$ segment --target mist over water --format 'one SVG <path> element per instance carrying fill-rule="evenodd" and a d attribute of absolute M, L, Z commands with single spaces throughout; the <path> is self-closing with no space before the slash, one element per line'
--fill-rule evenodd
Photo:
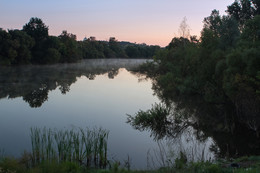
<path fill-rule="evenodd" d="M 46 127 L 50 128 L 63 129 L 77 127 L 101 127 L 109 130 L 108 147 L 109 159 L 114 160 L 125 160 L 129 154 L 135 168 L 145 168 L 146 153 L 149 148 L 156 145 L 147 132 L 142 133 L 133 129 L 130 125 L 126 124 L 126 113 L 132 114 L 141 109 L 148 109 L 155 102 L 159 101 L 152 93 L 150 80 L 139 82 L 139 78 L 127 70 L 133 68 L 147 60 L 120 60 L 110 59 L 108 60 L 87 60 L 80 63 L 43 66 L 24 66 L 8 68 L 1 68 L 0 77 L 1 86 L 0 95 L 0 140 L 1 138 L 0 147 L 4 149 L 6 154 L 10 155 L 19 156 L 24 150 L 31 151 L 30 134 L 30 127 L 37 127 L 41 128 Z"/>
<path fill-rule="evenodd" d="M 154 140 L 149 131 L 139 131 L 134 129 L 131 125 L 126 123 L 127 119 L 127 114 L 133 115 L 140 110 L 147 110 L 151 108 L 153 104 L 160 102 L 152 89 L 152 81 L 139 74 L 134 73 L 132 70 L 146 61 L 141 59 L 131 60 L 125 59 L 121 60 L 113 59 L 96 59 L 94 60 L 86 60 L 79 63 L 50 65 L 46 66 L 33 66 L 3 67 L 0 71 L 0 148 L 5 150 L 5 154 L 19 157 L 24 150 L 31 151 L 30 134 L 30 127 L 61 129 L 67 129 L 80 127 L 85 128 L 101 127 L 109 131 L 108 144 L 108 159 L 114 161 L 120 161 L 122 166 L 129 156 L 131 163 L 131 168 L 138 169 L 154 168 L 160 166 L 165 166 L 162 160 L 168 155 L 168 151 L 174 151 L 176 155 L 182 150 L 191 153 L 195 159 L 199 158 L 204 151 L 206 160 L 213 157 L 209 150 L 210 146 L 213 142 L 210 138 L 205 142 L 200 142 L 194 137 L 192 129 L 187 129 L 182 135 L 177 138 L 169 140 Z M 164 148 L 163 158 L 160 155 L 160 148 Z M 193 150 L 196 149 L 197 153 Z"/>

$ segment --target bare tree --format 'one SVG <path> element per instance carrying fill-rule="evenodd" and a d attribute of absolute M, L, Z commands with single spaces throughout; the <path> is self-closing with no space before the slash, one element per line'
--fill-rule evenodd
<path fill-rule="evenodd" d="M 188 24 L 187 23 L 187 19 L 185 16 L 180 24 L 179 29 L 179 31 L 180 37 L 187 38 L 191 37 L 190 36 L 190 28 Z"/>

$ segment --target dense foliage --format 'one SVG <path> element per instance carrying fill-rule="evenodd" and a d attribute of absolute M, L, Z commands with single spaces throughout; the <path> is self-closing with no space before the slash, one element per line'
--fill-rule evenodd
<path fill-rule="evenodd" d="M 155 140 L 165 140 L 175 141 L 179 139 L 186 144 L 181 144 L 173 142 L 169 145 L 177 146 L 183 151 L 188 151 L 188 156 L 186 160 L 194 159 L 194 152 L 197 148 L 191 151 L 183 149 L 183 145 L 189 146 L 189 142 L 194 147 L 196 142 L 192 141 L 188 134 L 192 133 L 192 137 L 195 137 L 198 141 L 207 143 L 209 138 L 215 142 L 210 145 L 209 151 L 214 153 L 215 158 L 234 158 L 251 155 L 259 155 L 260 133 L 260 50 L 260 17 L 258 13 L 258 6 L 255 4 L 260 1 L 250 1 L 243 0 L 236 1 L 228 8 L 226 16 L 221 16 L 217 10 L 213 10 L 210 16 L 204 19 L 204 26 L 199 40 L 194 36 L 188 37 L 185 31 L 186 26 L 185 21 L 181 23 L 180 30 L 182 30 L 181 37 L 172 39 L 170 43 L 165 49 L 158 52 L 155 57 L 155 62 L 149 62 L 140 66 L 139 72 L 144 73 L 152 79 L 154 93 L 160 99 L 161 103 L 153 105 L 151 109 L 144 111 L 140 110 L 135 115 L 128 115 L 127 121 L 134 129 L 142 131 L 148 131 Z M 212 160 L 204 156 L 204 151 L 198 154 L 200 158 Z M 213 170 L 207 171 L 196 170 L 199 172 L 214 172 Z M 215 172 L 225 172 L 224 170 L 216 169 Z M 183 172 L 190 172 L 186 170 L 182 167 Z M 234 3 L 238 6 L 234 9 Z M 217 168 L 215 164 L 210 166 Z"/>
<path fill-rule="evenodd" d="M 155 81 L 157 89 L 161 91 L 161 95 L 167 97 L 188 96 L 201 95 L 206 102 L 217 105 L 230 104 L 235 111 L 238 118 L 249 126 L 253 131 L 259 131 L 260 99 L 260 28 L 259 1 L 243 0 L 235 1 L 232 5 L 228 6 L 227 15 L 221 16 L 217 10 L 213 10 L 210 16 L 204 19 L 204 26 L 201 33 L 201 37 L 198 41 L 194 36 L 189 38 L 187 37 L 173 38 L 169 45 L 163 50 L 159 51 L 155 57 L 155 66 L 153 70 L 148 70 L 148 72 L 156 73 Z M 153 67 L 149 63 L 147 67 Z"/>
<path fill-rule="evenodd" d="M 29 22 L 24 25 L 22 30 L 10 30 L 6 31 L 0 28 L 0 65 L 34 64 L 48 64 L 70 62 L 75 62 L 81 59 L 102 58 L 151 58 L 160 47 L 158 46 L 150 46 L 143 44 L 136 44 L 128 42 L 119 42 L 113 36 L 107 41 L 97 41 L 94 37 L 86 38 L 82 41 L 77 41 L 76 35 L 63 31 L 58 37 L 54 36 L 49 36 L 48 32 L 49 28 L 45 25 L 41 19 L 37 18 L 31 18 Z"/>

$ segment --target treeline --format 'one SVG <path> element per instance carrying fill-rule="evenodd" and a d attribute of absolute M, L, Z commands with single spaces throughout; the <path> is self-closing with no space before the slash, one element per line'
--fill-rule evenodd
<path fill-rule="evenodd" d="M 221 16 L 217 10 L 213 10 L 211 16 L 204 18 L 204 26 L 201 34 L 201 38 L 197 39 L 193 36 L 189 38 L 181 37 L 177 38 L 173 38 L 169 45 L 163 50 L 159 51 L 155 57 L 158 66 L 154 66 L 158 70 L 151 70 L 150 66 L 147 68 L 152 74 L 157 73 L 156 78 L 157 89 L 162 90 L 161 95 L 166 97 L 200 95 L 209 103 L 216 104 L 224 104 L 231 103 L 239 118 L 242 120 L 247 116 L 253 117 L 259 120 L 260 110 L 260 39 L 260 0 L 239 0 L 227 7 L 227 15 Z M 256 122 L 246 122 L 252 129 L 257 130 L 260 126 Z"/>
<path fill-rule="evenodd" d="M 0 65 L 36 64 L 46 64 L 70 62 L 75 62 L 81 59 L 100 58 L 151 58 L 160 47 L 158 46 L 150 46 L 143 44 L 137 44 L 126 42 L 118 42 L 113 36 L 107 41 L 98 41 L 93 37 L 79 41 L 76 40 L 76 35 L 63 31 L 58 37 L 54 36 L 49 36 L 48 30 L 48 26 L 46 26 L 40 18 L 31 18 L 29 22 L 23 26 L 23 30 L 10 30 L 6 31 L 0 28 Z"/>

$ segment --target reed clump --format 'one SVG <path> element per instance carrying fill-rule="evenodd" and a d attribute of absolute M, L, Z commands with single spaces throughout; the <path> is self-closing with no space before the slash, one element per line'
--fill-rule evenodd
<path fill-rule="evenodd" d="M 35 127 L 31 129 L 31 134 L 32 156 L 32 165 L 38 165 L 45 162 L 55 162 L 60 163 L 67 162 L 71 162 L 88 167 L 101 168 L 106 168 L 108 164 L 107 155 L 107 144 L 108 139 L 109 131 L 101 128 L 95 128 L 91 129 L 87 128 L 77 128 L 61 130 L 46 128 L 39 128 Z"/>

